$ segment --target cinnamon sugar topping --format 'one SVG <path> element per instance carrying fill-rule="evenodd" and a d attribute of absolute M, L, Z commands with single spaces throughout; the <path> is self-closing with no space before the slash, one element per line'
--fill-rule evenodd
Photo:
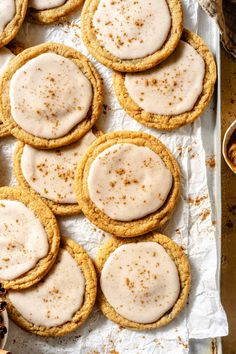
<path fill-rule="evenodd" d="M 191 110 L 196 102 L 203 89 L 203 81 L 205 73 L 205 65 L 204 61 L 194 48 L 185 42 L 181 41 L 173 54 L 158 67 L 144 73 L 130 74 L 126 74 L 125 81 L 125 85 L 130 96 L 144 111 L 155 114 L 166 115 L 177 115 Z"/>
<path fill-rule="evenodd" d="M 9 292 L 9 297 L 11 302 L 24 318 L 35 325 L 47 327 L 59 326 L 69 321 L 71 321 L 76 311 L 80 309 L 83 303 L 85 288 L 85 280 L 82 272 L 78 266 L 78 264 L 66 250 L 62 249 L 59 254 L 57 262 L 45 279 L 36 285 L 28 289 L 21 291 L 13 291 Z"/>
<path fill-rule="evenodd" d="M 97 207 L 113 219 L 118 220 L 126 221 L 138 219 L 157 210 L 164 204 L 172 185 L 172 175 L 160 157 L 149 148 L 132 144 L 125 143 L 123 144 L 116 144 L 100 153 L 93 162 L 90 169 L 88 179 L 88 188 L 90 197 Z"/>
<path fill-rule="evenodd" d="M 12 117 L 21 128 L 35 136 L 48 139 L 63 137 L 73 128 L 86 117 L 92 101 L 92 87 L 90 82 L 74 62 L 69 59 L 54 53 L 44 53 L 30 60 L 15 72 L 10 83 L 10 100 Z"/>
<path fill-rule="evenodd" d="M 34 267 L 39 260 L 47 255 L 48 251 L 48 241 L 46 233 L 42 225 L 39 220 L 29 208 L 19 201 L 1 200 L 0 227 L 0 280 L 13 280 L 22 275 Z"/>
<path fill-rule="evenodd" d="M 167 37 L 171 27 L 171 18 L 166 0 L 148 0 L 132 0 L 128 2 L 124 0 L 100 0 L 93 19 L 93 24 L 97 38 L 107 51 L 119 58 L 124 59 L 129 59 L 142 58 L 154 53 L 161 48 Z"/>
<path fill-rule="evenodd" d="M 114 309 L 122 316 L 129 320 L 141 323 L 150 323 L 156 321 L 167 311 L 173 306 L 178 297 L 180 289 L 179 279 L 177 267 L 173 261 L 162 246 L 154 242 L 140 242 L 138 243 L 131 243 L 125 244 L 117 248 L 114 252 L 110 254 L 103 267 L 100 280 L 101 288 L 107 300 Z"/>

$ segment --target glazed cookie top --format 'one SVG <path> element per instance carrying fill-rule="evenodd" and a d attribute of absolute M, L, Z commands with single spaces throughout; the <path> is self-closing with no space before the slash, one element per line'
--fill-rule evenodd
<path fill-rule="evenodd" d="M 174 157 L 169 151 L 164 144 L 153 136 L 142 132 L 124 131 L 117 131 L 102 135 L 90 146 L 78 166 L 75 178 L 75 189 L 79 206 L 84 214 L 90 221 L 103 230 L 117 237 L 132 237 L 139 236 L 159 227 L 166 223 L 177 204 L 180 190 L 180 173 L 178 165 Z"/>
<path fill-rule="evenodd" d="M 216 79 L 216 67 L 213 55 L 200 36 L 190 31 L 184 29 L 181 39 L 175 51 L 161 64 L 148 71 L 133 75 L 124 73 L 114 72 L 113 77 L 113 83 L 116 94 L 120 104 L 130 116 L 146 126 L 161 130 L 172 130 L 192 122 L 201 116 L 209 103 L 214 91 L 214 86 Z"/>
<path fill-rule="evenodd" d="M 104 315 L 111 320 L 123 327 L 138 330 L 149 330 L 161 327 L 174 320 L 183 308 L 187 300 L 190 288 L 191 276 L 188 260 L 181 246 L 178 245 L 167 236 L 152 232 L 143 237 L 138 237 L 131 240 L 126 238 L 119 239 L 112 237 L 101 247 L 95 261 L 100 281 L 100 287 L 98 295 L 98 303 Z"/>
<path fill-rule="evenodd" d="M 16 11 L 16 4 L 15 0 L 1 0 L 0 3 L 0 32 L 3 32 L 8 23 L 14 18 Z"/>
<path fill-rule="evenodd" d="M 79 161 L 86 151 L 88 147 L 97 137 L 90 131 L 82 138 L 77 142 L 61 149 L 51 150 L 40 150 L 25 144 L 21 158 L 21 168 L 23 176 L 29 185 L 43 197 L 58 203 L 68 204 L 69 203 L 76 203 L 76 197 L 74 189 L 74 179 L 75 171 Z"/>
<path fill-rule="evenodd" d="M 9 63 L 11 59 L 15 57 L 15 55 L 7 48 L 3 47 L 1 48 L 0 49 L 0 77 L 3 74 Z"/>
<path fill-rule="evenodd" d="M 85 285 L 85 280 L 82 272 L 76 261 L 67 250 L 61 249 L 57 260 L 53 268 L 44 280 L 31 288 L 20 292 L 16 291 L 9 292 L 9 298 L 12 304 L 27 321 L 37 326 L 52 327 L 59 326 L 71 321 L 74 315 L 81 307 L 84 301 Z"/>
<path fill-rule="evenodd" d="M 93 24 L 97 38 L 108 52 L 121 59 L 135 59 L 144 57 L 154 53 L 162 47 L 168 36 L 171 26 L 171 17 L 168 6 L 165 0 L 148 0 L 150 1 L 143 0 L 129 1 L 128 4 L 122 0 L 112 1 L 114 0 L 101 0 L 94 14 L 93 20 Z"/>
<path fill-rule="evenodd" d="M 63 137 L 76 125 L 86 118 L 89 109 L 92 101 L 92 87 L 90 82 L 78 67 L 73 61 L 60 55 L 53 53 L 44 53 L 30 60 L 16 71 L 13 75 L 10 84 L 10 88 L 9 92 L 12 117 L 19 126 L 32 135 L 42 138 L 51 139 Z"/>
<path fill-rule="evenodd" d="M 29 7 L 34 9 L 37 10 L 43 10 L 52 9 L 60 6 L 64 4 L 67 0 L 29 0 Z"/>
<path fill-rule="evenodd" d="M 118 314 L 131 321 L 146 324 L 155 322 L 161 318 L 167 311 L 171 309 L 178 299 L 180 290 L 180 282 L 177 268 L 175 263 L 165 250 L 163 246 L 155 242 L 139 242 L 125 244 L 119 247 L 110 254 L 102 268 L 100 280 L 101 290 L 109 303 L 115 310 Z"/>
<path fill-rule="evenodd" d="M 48 242 L 48 238 L 43 226 L 40 221 L 32 211 L 20 201 L 6 200 L 0 200 L 0 261 L 0 280 L 13 280 L 24 274 L 35 266 L 37 262 L 48 254 L 49 247 Z"/>
<path fill-rule="evenodd" d="M 81 32 L 83 40 L 91 54 L 100 62 L 113 70 L 123 72 L 140 72 L 152 68 L 167 58 L 175 49 L 180 39 L 183 27 L 183 17 L 181 3 L 179 0 L 152 0 L 148 1 L 142 0 L 131 0 L 127 1 L 121 0 L 89 0 L 84 3 L 81 19 Z"/>
<path fill-rule="evenodd" d="M 61 247 L 55 264 L 46 277 L 35 286 L 28 289 L 30 291 L 17 292 L 19 291 L 9 291 L 4 298 L 7 303 L 8 313 L 15 323 L 24 329 L 32 333 L 43 336 L 62 336 L 71 332 L 79 327 L 87 318 L 91 312 L 95 302 L 97 293 L 97 278 L 95 269 L 92 261 L 84 249 L 78 244 L 69 238 L 61 237 Z"/>
<path fill-rule="evenodd" d="M 74 49 L 59 43 L 48 42 L 24 50 L 12 60 L 11 65 L 7 67 L 0 81 L 0 112 L 2 116 L 2 120 L 11 134 L 21 141 L 37 148 L 50 149 L 61 147 L 76 142 L 88 132 L 95 124 L 101 112 L 103 97 L 101 78 L 91 62 L 82 54 Z"/>
<path fill-rule="evenodd" d="M 192 110 L 203 89 L 203 84 L 205 73 L 205 62 L 199 53 L 190 45 L 184 41 L 180 41 L 176 50 L 164 62 L 154 69 L 150 71 L 137 74 L 126 74 L 125 79 L 125 85 L 129 95 L 137 105 L 147 112 L 160 115 L 178 115 Z"/>
<path fill-rule="evenodd" d="M 89 196 L 96 206 L 112 219 L 123 221 L 129 221 L 139 219 L 159 209 L 164 203 L 171 189 L 173 179 L 170 171 L 160 157 L 148 147 L 127 143 L 116 144 L 106 149 L 95 158 L 91 165 L 88 177 L 88 186 Z"/>

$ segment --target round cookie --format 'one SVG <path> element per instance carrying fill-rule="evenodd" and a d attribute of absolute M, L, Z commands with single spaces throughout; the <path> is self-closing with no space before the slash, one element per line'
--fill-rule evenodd
<path fill-rule="evenodd" d="M 58 225 L 56 219 L 51 211 L 41 199 L 24 189 L 8 187 L 0 187 L 0 197 L 1 201 L 0 205 L 3 214 L 4 210 L 10 210 L 9 214 L 11 222 L 10 226 L 5 222 L 1 221 L 2 231 L 1 229 L 2 237 L 16 233 L 17 228 L 21 229 L 26 228 L 24 232 L 28 232 L 27 238 L 30 233 L 33 241 L 31 247 L 26 243 L 27 239 L 18 240 L 17 246 L 13 240 L 9 240 L 7 247 L 7 253 L 12 258 L 1 258 L 1 264 L 8 264 L 5 262 L 13 261 L 18 247 L 18 254 L 25 263 L 19 263 L 19 258 L 15 259 L 15 267 L 8 265 L 8 271 L 14 271 L 14 276 L 9 277 L 7 274 L 7 279 L 0 279 L 2 286 L 6 289 L 10 289 L 19 290 L 27 288 L 39 282 L 42 278 L 50 269 L 54 263 L 59 249 L 60 241 L 60 235 Z M 13 208 L 17 206 L 17 214 L 20 219 L 13 220 L 14 215 L 11 215 Z M 30 266 L 25 264 L 27 255 L 30 262 Z M 32 252 L 37 252 L 37 257 L 32 258 Z M 36 249 L 33 242 L 38 242 Z M 5 246 L 4 238 L 2 239 Z M 45 234 L 46 239 L 43 239 Z M 4 248 L 1 249 L 4 253 Z M 23 254 L 25 255 L 23 259 Z"/>
<path fill-rule="evenodd" d="M 122 239 L 122 240 L 112 237 L 100 250 L 96 259 L 96 263 L 99 279 L 100 279 L 103 268 L 110 255 L 120 246 L 133 243 L 148 242 L 154 242 L 162 246 L 172 260 L 175 264 L 177 268 L 179 279 L 179 293 L 178 298 L 173 307 L 171 308 L 157 320 L 150 323 L 141 323 L 129 320 L 118 313 L 109 303 L 100 288 L 98 292 L 98 299 L 99 305 L 104 315 L 109 319 L 124 327 L 131 328 L 137 330 L 148 330 L 158 328 L 168 324 L 170 322 L 176 318 L 185 305 L 189 294 L 191 278 L 189 262 L 181 247 L 179 246 L 168 237 L 157 233 L 151 233 L 144 237 L 131 239 Z M 132 291 L 132 282 L 128 281 L 127 284 Z M 131 269 L 130 277 L 132 277 L 133 270 Z"/>
<path fill-rule="evenodd" d="M 191 123 L 202 114 L 208 105 L 214 91 L 214 86 L 216 79 L 216 65 L 212 54 L 201 38 L 196 34 L 185 29 L 183 32 L 181 39 L 195 49 L 204 61 L 205 65 L 205 72 L 202 85 L 202 91 L 198 97 L 192 109 L 188 111 L 179 114 L 167 115 L 152 113 L 147 112 L 136 103 L 130 96 L 125 83 L 126 74 L 115 72 L 113 76 L 113 83 L 116 95 L 121 106 L 130 116 L 144 125 L 155 128 L 159 130 L 172 130 L 187 124 Z M 165 66 L 165 61 L 162 65 Z M 171 56 L 167 59 L 171 59 Z M 149 73 L 144 73 L 145 75 Z"/>
<path fill-rule="evenodd" d="M 102 106 L 102 85 L 101 80 L 96 70 L 87 58 L 77 51 L 71 48 L 58 43 L 46 43 L 25 50 L 12 60 L 11 66 L 6 70 L 0 83 L 1 105 L 1 112 L 4 123 L 8 130 L 18 139 L 27 144 L 34 146 L 38 148 L 47 149 L 55 148 L 67 145 L 76 141 L 88 132 L 95 123 L 99 116 Z M 71 70 L 76 70 L 85 83 L 77 84 L 81 87 L 86 83 L 89 87 L 91 95 L 91 103 L 89 107 L 89 98 L 86 97 L 83 90 L 78 93 L 86 103 L 83 113 L 86 117 L 81 116 L 81 108 L 78 104 L 77 98 L 75 98 L 76 102 L 65 103 L 60 100 L 58 107 L 55 103 L 62 94 L 64 89 L 58 86 L 59 80 L 60 70 L 65 74 L 60 65 L 69 65 Z M 10 98 L 11 83 L 16 74 L 23 76 L 21 68 L 26 65 L 31 65 L 29 69 L 29 78 L 26 74 L 26 80 L 30 78 L 31 71 L 37 72 L 40 78 L 46 77 L 47 83 L 42 83 L 45 87 L 40 96 L 41 102 L 36 98 L 30 101 L 22 100 L 13 92 Z M 59 70 L 56 74 L 45 76 L 45 73 L 49 70 Z M 22 101 L 28 111 L 23 113 L 20 103 Z M 67 124 L 65 131 L 61 131 L 62 123 L 63 118 L 63 124 Z M 20 85 L 19 81 L 15 79 L 12 90 L 15 89 L 14 85 Z M 14 98 L 14 119 L 11 103 Z M 26 119 L 26 112 L 28 121 L 24 121 L 24 128 L 22 128 L 22 119 Z M 75 86 L 67 88 L 73 90 L 73 94 L 76 94 Z M 68 85 L 72 85 L 65 76 L 64 79 Z M 34 123 L 33 125 L 32 115 L 28 112 L 34 112 Z M 31 133 L 33 129 L 37 131 L 37 136 Z M 23 90 L 29 90 L 29 87 L 23 85 Z M 51 68 L 46 67 L 49 60 Z M 49 122 L 42 125 L 42 120 Z M 21 126 L 17 122 L 21 118 Z M 38 105 L 43 109 L 37 110 Z M 39 64 L 35 62 L 36 59 L 39 60 Z M 52 65 L 54 59 L 56 65 Z M 38 64 L 40 68 L 36 70 Z M 48 92 L 47 97 L 45 93 Z M 30 131 L 28 128 L 30 124 Z M 50 138 L 53 136 L 57 138 Z"/>
<path fill-rule="evenodd" d="M 130 33 L 124 31 L 124 37 L 120 38 L 121 34 L 121 30 L 115 35 L 108 33 L 107 40 L 104 40 L 104 44 L 101 43 L 97 37 L 98 30 L 94 28 L 93 18 L 99 6 L 100 0 L 89 0 L 84 3 L 81 18 L 81 31 L 83 40 L 89 51 L 97 60 L 106 66 L 114 70 L 124 72 L 136 72 L 150 69 L 167 58 L 174 50 L 178 43 L 182 33 L 183 25 L 182 26 L 183 18 L 181 4 L 179 0 L 167 0 L 162 6 L 166 6 L 170 17 L 169 30 L 165 35 L 164 40 L 159 48 L 148 52 L 144 57 L 140 53 L 138 58 L 121 58 L 105 48 L 105 45 L 110 38 L 115 42 L 115 49 L 121 48 L 126 40 L 127 37 L 130 46 L 134 41 L 135 46 L 132 50 L 128 50 L 129 55 L 140 45 L 149 42 L 142 39 L 138 42 L 133 33 L 133 26 L 136 26 L 138 32 L 142 30 L 143 25 L 145 25 L 146 31 L 150 31 L 149 25 L 145 24 L 145 21 L 150 21 L 148 16 L 158 16 L 159 10 L 151 11 L 150 14 L 142 17 L 143 11 L 140 11 L 140 16 L 134 24 L 130 25 Z M 129 14 L 123 14 L 123 9 L 117 10 L 118 16 L 115 16 L 114 12 L 111 8 L 108 12 L 108 16 L 112 16 L 110 20 L 103 24 L 102 28 L 106 28 L 106 26 L 111 26 L 112 31 L 114 28 L 114 21 L 122 17 L 121 25 L 137 18 Z M 109 5 L 117 6 L 121 2 L 111 1 Z M 152 24 L 159 23 L 160 22 L 156 18 L 152 20 Z M 155 29 L 155 35 L 159 35 L 160 31 L 160 27 L 159 30 Z M 102 16 L 102 20 L 98 19 L 98 22 L 104 21 L 106 17 Z M 154 3 L 153 6 L 158 6 L 158 3 Z M 129 11 L 129 7 L 127 4 L 126 10 Z M 106 6 L 104 2 L 103 6 L 104 10 Z M 134 2 L 134 4 L 139 4 L 138 2 Z M 113 38 L 117 37 L 117 41 Z M 153 38 L 153 31 L 151 36 Z M 155 40 L 153 46 L 155 47 Z"/>
<path fill-rule="evenodd" d="M 80 8 L 82 3 L 83 3 L 83 0 L 63 0 L 65 1 L 60 1 L 60 5 L 53 8 L 40 9 L 40 10 L 33 8 L 33 5 L 31 8 L 33 1 L 29 1 L 29 3 L 27 15 L 27 20 L 31 22 L 34 22 L 40 24 L 50 24 L 56 22 L 60 20 L 65 20 L 65 18 L 75 11 Z"/>
<path fill-rule="evenodd" d="M 16 55 L 20 53 L 23 49 L 21 45 L 16 42 L 12 42 L 8 44 L 7 48 L 0 48 L 0 62 L 1 64 L 0 75 L 2 75 L 5 69 L 9 62 L 13 57 L 13 55 Z M 9 131 L 2 122 L 1 118 L 0 120 L 0 137 L 5 137 L 11 135 L 11 134 Z M 4 59 L 1 58 L 2 53 L 4 55 Z"/>
<path fill-rule="evenodd" d="M 67 251 L 71 257 L 73 262 L 75 261 L 82 273 L 85 283 L 85 291 L 83 297 L 83 301 L 80 308 L 76 312 L 71 314 L 71 319 L 62 324 L 54 326 L 37 325 L 24 318 L 14 305 L 10 298 L 13 292 L 9 292 L 5 297 L 5 301 L 7 302 L 7 308 L 11 319 L 19 326 L 25 330 L 40 336 L 62 336 L 73 331 L 83 324 L 91 312 L 96 299 L 97 289 L 97 281 L 96 272 L 93 264 L 88 255 L 82 247 L 71 239 L 62 236 L 59 260 L 62 255 L 62 252 Z M 58 263 L 56 263 L 52 270 L 44 280 L 33 288 L 30 288 L 23 292 L 19 292 L 27 301 L 27 293 L 31 295 L 33 294 L 34 290 L 38 289 L 49 281 L 50 277 L 54 276 L 58 276 L 57 271 Z M 61 296 L 61 293 L 65 289 L 60 289 L 60 285 L 62 288 L 66 283 L 67 279 L 65 279 L 63 283 L 59 284 L 56 282 L 57 289 L 53 288 L 52 290 L 56 293 L 57 296 Z M 65 294 L 68 298 L 70 295 L 70 288 L 69 287 Z M 61 310 L 56 313 L 60 315 L 63 310 L 61 303 L 59 307 Z M 50 296 L 46 292 L 42 293 L 45 297 Z M 59 301 L 60 302 L 61 297 L 55 305 L 56 307 Z M 71 282 L 71 287 L 73 288 L 73 284 Z M 41 302 L 45 302 L 43 298 Z M 54 316 L 53 320 L 57 320 Z M 50 309 L 49 311 L 49 318 L 50 316 Z M 55 316 L 55 310 L 53 315 Z M 52 313 L 51 317 L 53 317 Z"/>
<path fill-rule="evenodd" d="M 12 4 L 10 0 L 4 0 L 1 2 L 0 9 L 0 20 L 2 15 L 3 17 L 4 15 L 4 10 L 8 12 L 7 13 L 9 17 L 4 21 L 6 24 L 2 31 L 0 28 L 0 47 L 2 47 L 9 43 L 17 34 L 24 20 L 27 10 L 28 4 L 28 0 L 12 0 Z M 12 19 L 10 15 L 12 13 L 14 13 L 12 17 Z M 13 8 L 15 2 L 15 11 Z"/>
<path fill-rule="evenodd" d="M 78 168 L 75 180 L 75 185 L 78 201 L 82 211 L 91 222 L 103 230 L 117 237 L 132 237 L 141 235 L 161 226 L 167 222 L 177 203 L 179 197 L 180 187 L 180 174 L 178 165 L 175 159 L 165 146 L 159 140 L 152 136 L 141 132 L 122 131 L 105 134 L 94 142 L 88 150 L 82 160 Z M 134 206 L 128 211 L 122 209 L 122 203 L 126 204 L 129 208 L 130 204 L 126 203 L 126 196 L 122 196 L 121 211 L 124 215 L 124 218 L 111 217 L 95 204 L 92 200 L 89 193 L 88 183 L 91 167 L 98 155 L 106 154 L 106 150 L 112 148 L 116 148 L 117 144 L 125 145 L 146 148 L 146 152 L 161 160 L 154 164 L 154 167 L 164 169 L 164 174 L 155 175 L 155 178 L 163 178 L 167 181 L 172 175 L 172 181 L 168 182 L 169 188 L 162 186 L 166 194 L 162 194 L 155 190 L 153 191 L 159 194 L 152 200 L 159 202 L 159 196 L 162 203 L 152 206 L 152 211 L 147 212 L 143 217 L 135 216 L 129 221 L 129 212 L 135 213 L 138 207 Z M 113 171 L 107 171 L 107 176 L 109 177 L 106 182 L 106 175 L 103 179 L 106 183 L 109 183 L 105 189 L 120 188 L 119 183 L 113 183 L 109 174 L 115 171 L 117 179 L 125 178 L 121 187 L 121 190 L 127 193 L 126 187 L 136 186 L 141 188 L 145 191 L 145 185 L 141 185 L 142 175 L 139 182 L 132 177 L 132 184 L 130 184 L 127 172 L 123 168 L 117 167 L 117 171 L 113 165 Z M 133 196 L 142 195 L 141 192 L 134 191 Z M 100 177 L 97 169 L 95 175 L 98 182 Z M 149 166 L 148 161 L 144 161 L 145 168 L 153 166 Z M 114 201 L 113 196 L 107 196 L 108 200 Z M 146 205 L 141 203 L 141 211 Z M 97 160 L 103 160 L 104 155 Z M 132 195 L 127 197 L 132 200 Z M 149 178 L 153 179 L 152 173 Z M 151 202 L 147 204 L 148 209 Z M 146 203 L 146 199 L 141 202 Z M 126 182 L 126 173 L 128 180 Z M 101 191 L 95 191 L 97 194 Z M 149 182 L 143 181 L 144 184 Z"/>
<path fill-rule="evenodd" d="M 63 164 L 62 169 L 58 169 L 56 165 L 56 161 L 52 160 L 50 161 L 50 155 L 53 159 L 53 151 L 57 155 L 63 155 L 63 150 L 66 151 L 72 147 L 74 154 L 78 154 L 80 146 L 82 139 L 86 147 L 87 143 L 84 138 L 88 137 L 89 141 L 88 142 L 90 145 L 90 141 L 94 135 L 94 140 L 103 134 L 94 127 L 91 132 L 89 132 L 82 138 L 77 142 L 64 148 L 55 150 L 41 150 L 43 154 L 44 160 L 41 159 L 40 166 L 39 166 L 38 160 L 31 164 L 31 166 L 38 167 L 39 174 L 44 175 L 48 178 L 51 174 L 52 168 L 55 168 L 57 172 L 57 176 L 60 180 L 60 191 L 57 192 L 61 194 L 61 190 L 66 188 L 66 184 L 75 179 L 71 174 L 73 174 L 73 170 L 71 169 L 66 170 Z M 29 189 L 33 193 L 41 197 L 46 204 L 50 207 L 54 214 L 63 216 L 70 215 L 75 215 L 81 213 L 81 210 L 77 202 L 73 203 L 60 203 L 48 198 L 41 195 L 39 190 L 34 189 L 30 184 L 34 183 L 37 189 L 37 178 L 34 177 L 34 181 L 31 180 L 27 181 L 24 175 L 22 168 L 22 156 L 26 145 L 22 142 L 19 142 L 16 147 L 14 157 L 14 172 L 18 182 L 21 187 Z M 41 151 L 33 148 L 29 147 L 30 151 L 36 153 Z M 51 181 L 55 187 L 55 177 L 52 175 Z M 43 165 L 47 163 L 47 167 Z M 85 147 L 82 147 L 83 151 Z M 37 163 L 37 166 L 34 165 Z M 89 135 L 93 134 L 93 136 Z M 74 190 L 74 183 L 73 188 Z"/>

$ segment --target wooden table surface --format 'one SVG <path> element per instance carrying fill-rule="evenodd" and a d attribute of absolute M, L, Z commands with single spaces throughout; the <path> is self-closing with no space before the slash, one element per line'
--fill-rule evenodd
<path fill-rule="evenodd" d="M 230 171 L 222 157 L 222 205 L 223 209 L 222 232 L 222 259 L 221 282 L 221 292 L 222 302 L 227 314 L 229 323 L 229 336 L 223 338 L 223 354 L 231 354 L 236 353 L 236 176 Z M 221 69 L 222 91 L 222 136 L 232 121 L 236 119 L 236 61 L 222 49 L 221 52 L 221 58 L 222 62 Z"/>

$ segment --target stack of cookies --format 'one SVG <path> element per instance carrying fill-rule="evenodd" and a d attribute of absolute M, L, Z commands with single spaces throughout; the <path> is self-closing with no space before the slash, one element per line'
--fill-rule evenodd
<path fill-rule="evenodd" d="M 122 326 L 134 329 L 155 329 L 172 321 L 184 307 L 190 290 L 190 266 L 182 248 L 169 238 L 157 232 L 169 219 L 177 204 L 180 193 L 180 173 L 177 161 L 164 144 L 153 136 L 141 132 L 119 131 L 106 134 L 98 130 L 95 125 L 100 115 L 103 101 L 102 80 L 91 62 L 78 51 L 58 43 L 46 43 L 24 50 L 12 45 L 0 53 L 2 66 L 0 86 L 1 135 L 11 134 L 19 140 L 14 155 L 14 171 L 19 187 L 0 187 L 0 280 L 8 291 L 4 298 L 7 303 L 10 316 L 19 326 L 33 333 L 44 336 L 61 336 L 79 327 L 88 317 L 96 301 L 98 280 L 98 303 L 105 316 Z M 216 69 L 212 54 L 199 36 L 183 28 L 182 8 L 179 0 L 132 0 L 128 1 L 118 0 L 87 0 L 83 7 L 81 22 L 82 36 L 85 44 L 93 56 L 104 65 L 114 70 L 114 89 L 121 106 L 133 118 L 147 126 L 162 130 L 171 130 L 194 121 L 206 108 L 212 95 L 216 78 Z M 56 215 L 76 215 L 82 212 L 95 226 L 111 234 L 110 239 L 99 251 L 94 265 L 82 247 L 70 239 L 60 235 Z M 79 6 L 80 1 L 71 0 L 31 1 L 27 13 L 29 20 L 47 24 L 62 18 Z M 27 1 L 11 2 L 23 7 L 19 14 L 26 15 Z M 11 23 L 0 17 L 6 32 Z"/>

